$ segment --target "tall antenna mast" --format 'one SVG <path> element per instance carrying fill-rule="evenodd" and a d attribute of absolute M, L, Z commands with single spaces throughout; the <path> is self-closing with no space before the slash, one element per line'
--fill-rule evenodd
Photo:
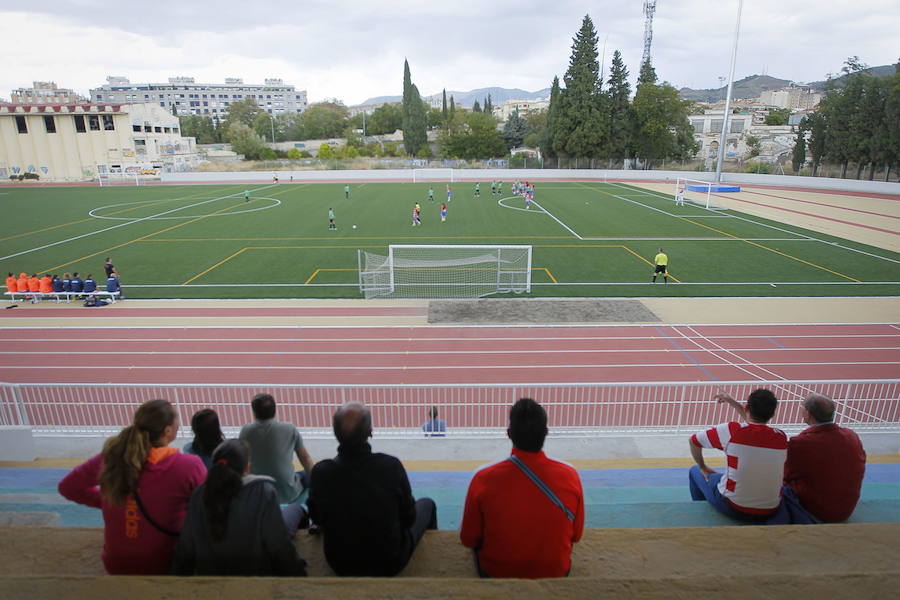
<path fill-rule="evenodd" d="M 656 7 L 656 0 L 645 0 L 643 6 L 643 12 L 645 16 L 644 41 L 644 46 L 642 60 L 642 64 L 643 64 L 650 60 L 650 52 L 652 40 L 652 22 Z"/>

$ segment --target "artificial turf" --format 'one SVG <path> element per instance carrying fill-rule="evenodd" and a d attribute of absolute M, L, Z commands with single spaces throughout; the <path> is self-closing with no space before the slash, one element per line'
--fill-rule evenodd
<path fill-rule="evenodd" d="M 473 198 L 474 183 L 455 183 L 446 223 L 439 222 L 439 205 L 446 200 L 445 183 L 433 183 L 435 201 L 427 200 L 428 183 L 352 183 L 350 197 L 345 199 L 343 184 L 216 185 L 117 187 L 41 187 L 0 189 L 5 226 L 0 237 L 0 271 L 92 274 L 102 281 L 104 258 L 112 257 L 129 298 L 275 298 L 360 297 L 357 281 L 357 249 L 386 253 L 388 244 L 529 244 L 533 246 L 533 296 L 843 296 L 900 294 L 900 254 L 734 211 L 711 211 L 695 205 L 675 206 L 671 196 L 617 183 L 539 182 L 531 210 L 505 186 L 503 195 L 491 195 L 489 182 L 481 183 L 481 198 Z M 661 246 L 669 256 L 670 283 L 649 286 L 653 257 Z M 422 226 L 410 226 L 413 203 L 422 204 Z M 328 208 L 335 210 L 337 231 L 328 230 Z M 251 201 L 243 200 L 244 189 L 250 190 Z"/>

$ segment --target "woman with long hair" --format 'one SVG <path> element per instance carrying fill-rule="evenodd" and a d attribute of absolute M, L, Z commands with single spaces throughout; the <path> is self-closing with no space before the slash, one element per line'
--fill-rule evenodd
<path fill-rule="evenodd" d="M 280 510 L 272 477 L 250 475 L 250 447 L 242 440 L 226 440 L 215 449 L 205 483 L 193 492 L 177 547 L 173 569 L 175 575 L 284 576 L 306 576 L 306 563 L 298 554 L 293 541 L 297 523 L 290 532 L 287 523 L 292 517 Z M 298 504 L 287 506 L 286 511 L 303 511 Z"/>
<path fill-rule="evenodd" d="M 105 442 L 102 452 L 76 468 L 63 478 L 58 487 L 59 493 L 71 501 L 102 509 L 104 521 L 104 546 L 101 557 L 109 574 L 165 574 L 170 571 L 173 554 L 191 493 L 203 480 L 206 471 L 198 457 L 181 453 L 169 445 L 177 435 L 179 421 L 176 409 L 167 400 L 152 400 L 140 405 L 134 416 L 133 423 Z"/>
<path fill-rule="evenodd" d="M 214 410 L 208 408 L 197 411 L 191 418 L 191 428 L 194 434 L 193 442 L 188 442 L 181 450 L 186 453 L 193 454 L 200 457 L 207 469 L 211 468 L 211 457 L 214 450 L 225 438 L 220 426 L 220 422 L 217 414 Z"/>

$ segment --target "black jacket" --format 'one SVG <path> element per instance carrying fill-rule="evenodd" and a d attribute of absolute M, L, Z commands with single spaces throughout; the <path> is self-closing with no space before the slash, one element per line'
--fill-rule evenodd
<path fill-rule="evenodd" d="M 195 489 L 189 502 L 188 510 L 176 549 L 173 570 L 174 575 L 270 576 L 306 576 L 306 562 L 298 555 L 294 542 L 284 523 L 272 479 L 268 477 L 248 475 L 244 477 L 244 484 L 230 506 L 225 536 L 221 541 L 213 541 L 207 525 L 205 507 L 203 503 L 204 484 Z"/>
<path fill-rule="evenodd" d="M 329 565 L 339 575 L 364 576 L 392 576 L 402 570 L 415 548 L 410 529 L 416 519 L 415 503 L 405 469 L 396 457 L 380 453 L 372 453 L 370 444 L 359 447 L 338 447 L 338 457 L 320 461 L 312 470 L 308 503 L 311 520 L 320 526 L 323 534 L 324 554 Z"/>

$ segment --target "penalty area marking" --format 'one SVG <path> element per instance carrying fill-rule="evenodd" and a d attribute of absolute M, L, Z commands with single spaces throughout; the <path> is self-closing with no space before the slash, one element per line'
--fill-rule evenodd
<path fill-rule="evenodd" d="M 145 220 L 179 220 L 209 217 L 215 217 L 235 215 L 255 212 L 274 208 L 282 204 L 281 200 L 275 198 L 265 197 L 250 197 L 255 200 L 267 200 L 273 202 L 266 205 L 244 210 L 238 210 L 230 212 L 218 213 L 212 213 L 200 215 L 166 216 L 155 216 L 146 218 Z M 125 206 L 160 202 L 157 200 L 151 201 L 144 201 L 114 204 L 95 208 L 89 211 L 88 215 L 94 218 L 101 219 L 125 221 L 130 221 L 134 219 L 133 217 L 115 217 L 96 214 L 97 211 Z M 221 198 L 214 198 L 213 200 L 217 200 Z"/>

